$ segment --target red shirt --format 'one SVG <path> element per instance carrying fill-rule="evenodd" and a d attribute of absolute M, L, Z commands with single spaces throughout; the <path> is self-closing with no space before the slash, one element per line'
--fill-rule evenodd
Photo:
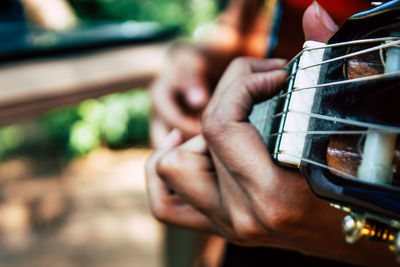
<path fill-rule="evenodd" d="M 289 59 L 296 55 L 301 49 L 304 42 L 304 38 L 302 26 L 302 16 L 307 7 L 313 3 L 313 0 L 282 0 L 282 13 L 281 22 L 279 27 L 278 42 L 275 50 L 272 55 L 274 57 L 279 57 Z M 345 22 L 347 18 L 356 13 L 366 10 L 370 8 L 370 1 L 362 0 L 317 0 L 318 4 L 324 8 L 332 17 L 339 26 Z"/>
<path fill-rule="evenodd" d="M 359 12 L 370 8 L 371 1 L 361 0 L 317 0 L 318 4 L 322 6 L 335 20 L 339 24 L 343 24 L 346 19 L 352 15 Z M 308 6 L 314 2 L 313 0 L 283 0 L 287 5 L 299 10 L 302 14 Z"/>

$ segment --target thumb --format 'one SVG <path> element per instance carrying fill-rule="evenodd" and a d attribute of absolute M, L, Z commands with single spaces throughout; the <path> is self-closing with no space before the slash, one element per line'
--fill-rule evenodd
<path fill-rule="evenodd" d="M 303 16 L 303 27 L 305 38 L 305 40 L 310 40 L 322 42 L 326 43 L 329 39 L 337 30 L 338 26 L 333 20 L 326 10 L 321 7 L 315 0 L 314 3 L 309 6 L 306 10 Z"/>

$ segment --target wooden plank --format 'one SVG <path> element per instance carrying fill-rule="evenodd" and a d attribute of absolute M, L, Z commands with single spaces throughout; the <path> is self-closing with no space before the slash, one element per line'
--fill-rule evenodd
<path fill-rule="evenodd" d="M 46 59 L 37 59 L 0 65 L 0 123 L 11 122 L 40 115 L 52 108 L 72 104 L 84 99 L 96 97 L 110 93 L 132 89 L 136 87 L 142 87 L 147 86 L 161 69 L 164 62 L 164 57 L 168 44 L 162 43 L 108 49 L 94 51 L 62 57 Z"/>

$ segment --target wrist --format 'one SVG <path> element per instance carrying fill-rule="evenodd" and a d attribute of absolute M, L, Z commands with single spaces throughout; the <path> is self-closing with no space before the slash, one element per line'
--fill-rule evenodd
<path fill-rule="evenodd" d="M 201 53 L 200 45 L 193 42 L 189 40 L 185 40 L 181 39 L 182 40 L 177 40 L 172 43 L 169 47 L 167 51 L 167 53 L 168 57 L 173 58 L 178 55 L 184 53 L 188 52 L 193 53 Z"/>

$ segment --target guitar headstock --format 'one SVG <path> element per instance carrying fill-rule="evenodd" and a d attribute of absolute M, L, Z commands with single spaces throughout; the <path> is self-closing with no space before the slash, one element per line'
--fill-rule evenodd
<path fill-rule="evenodd" d="M 318 196 L 331 202 L 334 207 L 350 212 L 343 222 L 343 228 L 347 242 L 354 242 L 361 238 L 375 239 L 387 242 L 392 249 L 400 256 L 400 81 L 400 0 L 394 0 L 380 5 L 372 9 L 355 15 L 348 19 L 327 44 L 306 42 L 300 55 L 290 62 L 289 78 L 286 86 L 279 95 L 255 107 L 250 119 L 264 137 L 270 153 L 277 163 L 298 168 L 306 178 L 311 189 Z"/>

